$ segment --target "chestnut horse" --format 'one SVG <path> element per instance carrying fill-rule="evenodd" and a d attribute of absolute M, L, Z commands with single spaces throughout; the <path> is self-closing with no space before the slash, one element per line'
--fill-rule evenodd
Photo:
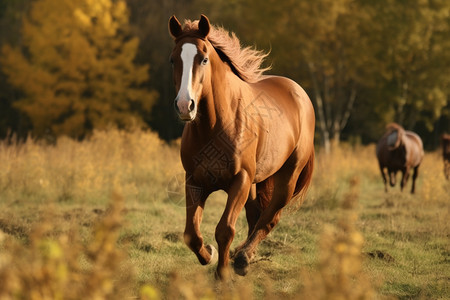
<path fill-rule="evenodd" d="M 410 131 L 405 131 L 403 127 L 395 123 L 392 123 L 387 126 L 387 131 L 379 141 L 376 148 L 376 153 L 385 187 L 385 191 L 387 192 L 387 181 L 384 169 L 387 168 L 390 184 L 393 188 L 395 184 L 395 176 L 398 171 L 402 171 L 402 177 L 400 185 L 401 189 L 405 186 L 409 176 L 410 170 L 413 169 L 411 194 L 415 192 L 415 181 L 418 175 L 418 169 L 422 161 L 424 154 L 423 146 L 421 138 L 416 134 Z"/>
<path fill-rule="evenodd" d="M 442 144 L 443 155 L 444 165 L 444 174 L 447 180 L 450 180 L 450 134 L 443 134 L 441 138 Z"/>
<path fill-rule="evenodd" d="M 186 21 L 183 28 L 175 16 L 169 19 L 169 30 L 176 44 L 171 55 L 174 83 L 178 93 L 174 105 L 180 119 L 185 121 L 181 144 L 181 160 L 186 173 L 185 193 L 186 197 L 186 220 L 184 240 L 203 265 L 213 263 L 217 252 L 212 245 L 205 245 L 200 229 L 206 198 L 215 190 L 224 190 L 228 195 L 224 211 L 215 231 L 215 238 L 218 245 L 218 261 L 216 277 L 221 278 L 228 277 L 228 266 L 230 259 L 230 248 L 235 232 L 235 224 L 241 210 L 245 207 L 248 224 L 248 237 L 233 253 L 235 273 L 245 275 L 259 243 L 264 239 L 279 221 L 282 209 L 294 198 L 300 204 L 312 177 L 314 157 L 314 139 L 315 117 L 313 107 L 306 93 L 298 84 L 287 78 L 261 75 L 266 69 L 261 68 L 261 63 L 267 55 L 248 47 L 242 48 L 236 36 L 210 24 L 208 19 L 203 14 L 199 21 Z"/>

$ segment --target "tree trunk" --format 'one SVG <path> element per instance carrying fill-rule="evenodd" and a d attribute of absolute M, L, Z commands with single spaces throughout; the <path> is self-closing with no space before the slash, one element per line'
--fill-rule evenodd
<path fill-rule="evenodd" d="M 331 150 L 330 139 L 330 135 L 327 127 L 323 102 L 320 89 L 315 75 L 315 68 L 313 63 L 308 63 L 308 68 L 310 72 L 312 82 L 315 96 L 316 107 L 316 111 L 318 116 L 318 123 L 321 133 L 322 141 L 322 145 L 324 148 L 326 154 L 329 154 Z"/>
<path fill-rule="evenodd" d="M 315 67 L 313 63 L 309 63 L 308 65 L 313 86 L 316 106 L 316 110 L 318 118 L 317 122 L 320 129 L 322 145 L 326 154 L 330 153 L 332 147 L 338 147 L 340 140 L 341 132 L 346 126 L 355 102 L 357 93 L 355 87 L 351 87 L 349 97 L 347 99 L 343 92 L 339 95 L 334 97 L 334 100 L 342 105 L 336 105 L 337 109 L 333 110 L 333 107 L 331 103 L 330 86 L 326 75 L 325 78 L 323 89 L 320 88 Z"/>

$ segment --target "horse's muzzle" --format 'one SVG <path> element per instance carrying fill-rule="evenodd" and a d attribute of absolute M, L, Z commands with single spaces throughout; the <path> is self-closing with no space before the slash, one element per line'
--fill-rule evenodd
<path fill-rule="evenodd" d="M 180 119 L 187 122 L 191 121 L 195 119 L 196 113 L 197 110 L 195 101 L 192 99 L 188 100 L 190 101 L 183 100 L 179 100 L 177 97 L 174 102 L 175 111 L 176 111 Z"/>

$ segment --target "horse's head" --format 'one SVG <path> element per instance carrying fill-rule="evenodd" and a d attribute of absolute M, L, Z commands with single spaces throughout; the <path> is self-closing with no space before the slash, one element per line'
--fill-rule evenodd
<path fill-rule="evenodd" d="M 169 31 L 175 42 L 175 46 L 171 55 L 170 60 L 173 66 L 173 76 L 177 94 L 174 105 L 177 112 L 181 120 L 186 121 L 191 121 L 195 119 L 200 99 L 204 97 L 209 88 L 207 79 L 211 73 L 211 67 L 209 61 L 210 48 L 206 39 L 210 31 L 210 23 L 206 16 L 202 15 L 195 30 L 183 30 L 182 26 L 175 16 L 172 16 L 169 21 Z"/>

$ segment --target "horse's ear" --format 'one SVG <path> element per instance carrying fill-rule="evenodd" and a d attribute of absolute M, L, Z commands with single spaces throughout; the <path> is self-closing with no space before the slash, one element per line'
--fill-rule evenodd
<path fill-rule="evenodd" d="M 169 31 L 173 38 L 175 39 L 181 35 L 182 31 L 182 26 L 174 14 L 170 19 L 169 22 Z"/>
<path fill-rule="evenodd" d="M 202 36 L 202 37 L 206 38 L 208 35 L 210 31 L 210 23 L 208 19 L 205 15 L 202 14 L 200 20 L 198 24 L 199 31 Z"/>

